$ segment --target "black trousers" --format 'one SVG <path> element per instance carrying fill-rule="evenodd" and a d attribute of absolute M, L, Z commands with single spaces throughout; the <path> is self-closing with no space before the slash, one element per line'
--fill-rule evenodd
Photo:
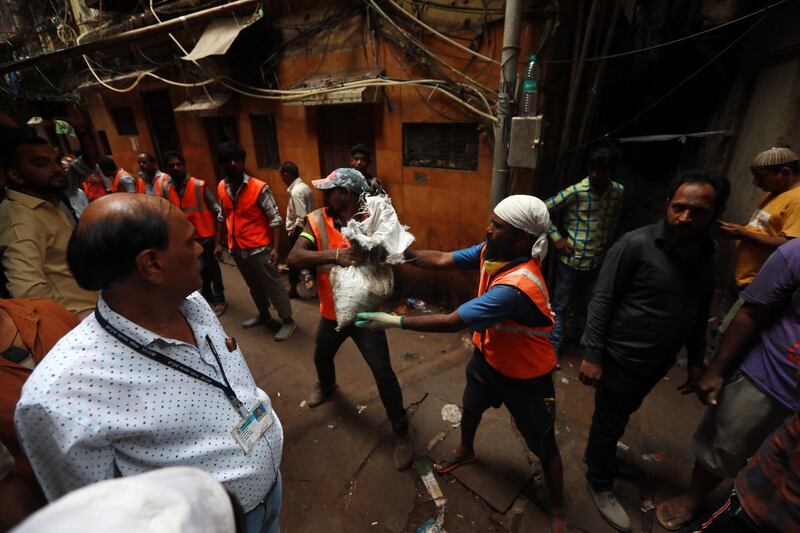
<path fill-rule="evenodd" d="M 765 530 L 759 527 L 747 514 L 741 504 L 735 490 L 729 496 L 725 497 L 719 506 L 715 507 L 714 511 L 697 519 L 692 523 L 681 530 L 684 533 L 758 533 Z"/>
<path fill-rule="evenodd" d="M 334 357 L 345 339 L 352 338 L 371 370 L 376 382 L 381 400 L 385 408 L 395 434 L 402 436 L 408 434 L 408 423 L 398 380 L 391 366 L 387 339 L 385 332 L 368 330 L 351 325 L 341 331 L 335 331 L 336 321 L 321 318 L 316 334 L 314 359 L 320 385 L 324 390 L 336 384 Z"/>
<path fill-rule="evenodd" d="M 588 467 L 586 477 L 589 483 L 595 491 L 611 490 L 617 473 L 616 454 L 618 440 L 622 437 L 631 415 L 638 410 L 644 399 L 658 382 L 662 379 L 671 366 L 667 366 L 665 370 L 655 375 L 643 375 L 632 372 L 606 354 L 603 361 L 603 374 L 595 395 L 595 407 L 585 456 Z"/>
<path fill-rule="evenodd" d="M 220 303 L 225 302 L 223 281 L 219 264 L 214 256 L 215 242 L 214 238 L 200 239 L 197 242 L 202 245 L 203 251 L 201 258 L 202 269 L 201 274 L 203 283 L 201 293 L 209 303 Z"/>

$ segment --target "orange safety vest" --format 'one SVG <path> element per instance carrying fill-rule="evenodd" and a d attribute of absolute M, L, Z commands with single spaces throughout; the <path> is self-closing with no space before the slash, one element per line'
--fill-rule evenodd
<path fill-rule="evenodd" d="M 90 202 L 108 194 L 108 193 L 101 178 L 96 172 L 87 177 L 87 179 L 82 183 L 82 187 Z"/>
<path fill-rule="evenodd" d="M 242 185 L 235 201 L 229 196 L 224 179 L 218 183 L 218 194 L 226 223 L 229 249 L 233 250 L 235 248 L 246 250 L 268 246 L 272 241 L 272 230 L 269 219 L 259 204 L 259 196 L 263 188 L 267 186 L 264 182 L 251 177 L 247 183 Z"/>
<path fill-rule="evenodd" d="M 171 176 L 162 173 L 156 181 L 156 195 L 165 198 L 182 210 L 186 215 L 195 228 L 195 238 L 202 239 L 213 237 L 215 233 L 215 217 L 213 212 L 209 210 L 205 202 L 205 182 L 194 177 L 187 177 L 182 196 L 179 197 Z"/>
<path fill-rule="evenodd" d="M 333 218 L 327 212 L 327 208 L 319 208 L 308 215 L 307 219 L 314 235 L 318 250 L 339 249 L 350 247 L 350 241 L 335 227 Z M 335 307 L 334 308 L 332 287 L 329 276 L 330 271 L 333 265 L 316 266 L 317 288 L 320 304 L 320 313 L 322 317 L 331 320 L 336 320 Z"/>
<path fill-rule="evenodd" d="M 473 333 L 473 343 L 482 353 L 486 361 L 496 370 L 502 374 L 515 379 L 527 379 L 542 376 L 552 371 L 556 365 L 555 351 L 549 341 L 549 337 L 554 321 L 549 302 L 549 297 L 538 259 L 532 258 L 525 262 L 491 276 L 484 270 L 485 245 L 481 252 L 479 289 L 478 297 L 495 285 L 508 285 L 516 288 L 524 293 L 550 321 L 549 325 L 541 327 L 530 327 L 509 319 L 494 325 L 481 332 L 477 331 Z"/>
<path fill-rule="evenodd" d="M 135 193 L 143 194 L 146 192 L 144 180 L 137 176 L 132 176 L 122 169 L 119 168 L 112 181 L 111 188 L 111 193 L 123 192 L 127 192 L 120 187 L 120 181 L 121 177 L 126 176 L 133 178 L 135 185 Z"/>
<path fill-rule="evenodd" d="M 82 185 L 82 187 L 90 202 L 108 194 L 120 192 L 126 192 L 120 186 L 120 180 L 122 176 L 130 176 L 129 174 L 122 169 L 118 170 L 111 182 L 111 191 L 106 189 L 101 177 L 95 173 L 91 174 Z M 135 180 L 135 193 L 145 193 L 145 184 L 143 180 L 137 176 L 131 176 Z"/>

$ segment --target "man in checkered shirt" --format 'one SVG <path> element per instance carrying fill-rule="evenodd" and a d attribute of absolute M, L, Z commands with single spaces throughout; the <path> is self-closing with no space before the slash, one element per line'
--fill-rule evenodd
<path fill-rule="evenodd" d="M 545 202 L 552 216 L 558 209 L 563 209 L 564 235 L 551 223 L 548 233 L 560 257 L 557 263 L 555 292 L 551 301 L 552 309 L 556 316 L 556 321 L 551 333 L 550 340 L 560 359 L 564 335 L 564 314 L 574 293 L 576 297 L 573 307 L 575 317 L 576 335 L 580 337 L 585 321 L 586 308 L 599 268 L 615 234 L 623 201 L 624 189 L 620 183 L 612 179 L 620 156 L 612 145 L 600 145 L 589 153 L 588 174 L 583 180 L 560 191 Z"/>

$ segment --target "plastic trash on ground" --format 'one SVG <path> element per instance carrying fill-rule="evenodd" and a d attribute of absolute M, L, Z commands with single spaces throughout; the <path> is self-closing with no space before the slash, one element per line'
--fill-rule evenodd
<path fill-rule="evenodd" d="M 384 195 L 367 196 L 361 213 L 368 215 L 362 220 L 351 219 L 346 226 L 342 228 L 342 234 L 347 237 L 353 246 L 358 247 L 368 253 L 369 261 L 363 265 L 346 267 L 336 266 L 331 269 L 330 276 L 334 299 L 334 305 L 337 318 L 337 331 L 354 323 L 356 313 L 375 309 L 391 296 L 394 288 L 394 274 L 389 265 L 403 263 L 404 253 L 414 240 L 414 236 L 400 222 L 388 196 Z"/>

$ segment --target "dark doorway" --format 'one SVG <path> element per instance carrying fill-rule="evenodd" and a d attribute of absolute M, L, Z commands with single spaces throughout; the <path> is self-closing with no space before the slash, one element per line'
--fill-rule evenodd
<path fill-rule="evenodd" d="M 223 142 L 232 140 L 238 142 L 238 131 L 235 117 L 221 116 L 219 117 L 207 117 L 203 119 L 204 124 L 208 138 L 209 146 L 213 154 L 215 154 L 217 145 Z M 224 173 L 218 162 L 215 165 L 216 176 L 218 181 L 224 179 Z M 216 163 L 216 156 L 214 156 L 215 161 Z"/>
<path fill-rule="evenodd" d="M 350 150 L 353 145 L 361 143 L 369 147 L 372 153 L 372 159 L 369 170 L 374 175 L 378 175 L 374 147 L 374 131 L 375 109 L 374 105 L 364 104 L 362 105 L 339 105 L 323 106 L 318 109 L 318 139 L 320 167 L 320 176 L 324 177 L 337 168 L 350 166 Z"/>
<path fill-rule="evenodd" d="M 172 104 L 167 90 L 146 92 L 142 94 L 143 107 L 153 143 L 153 148 L 159 163 L 163 165 L 163 153 L 169 150 L 182 150 L 173 111 Z"/>

